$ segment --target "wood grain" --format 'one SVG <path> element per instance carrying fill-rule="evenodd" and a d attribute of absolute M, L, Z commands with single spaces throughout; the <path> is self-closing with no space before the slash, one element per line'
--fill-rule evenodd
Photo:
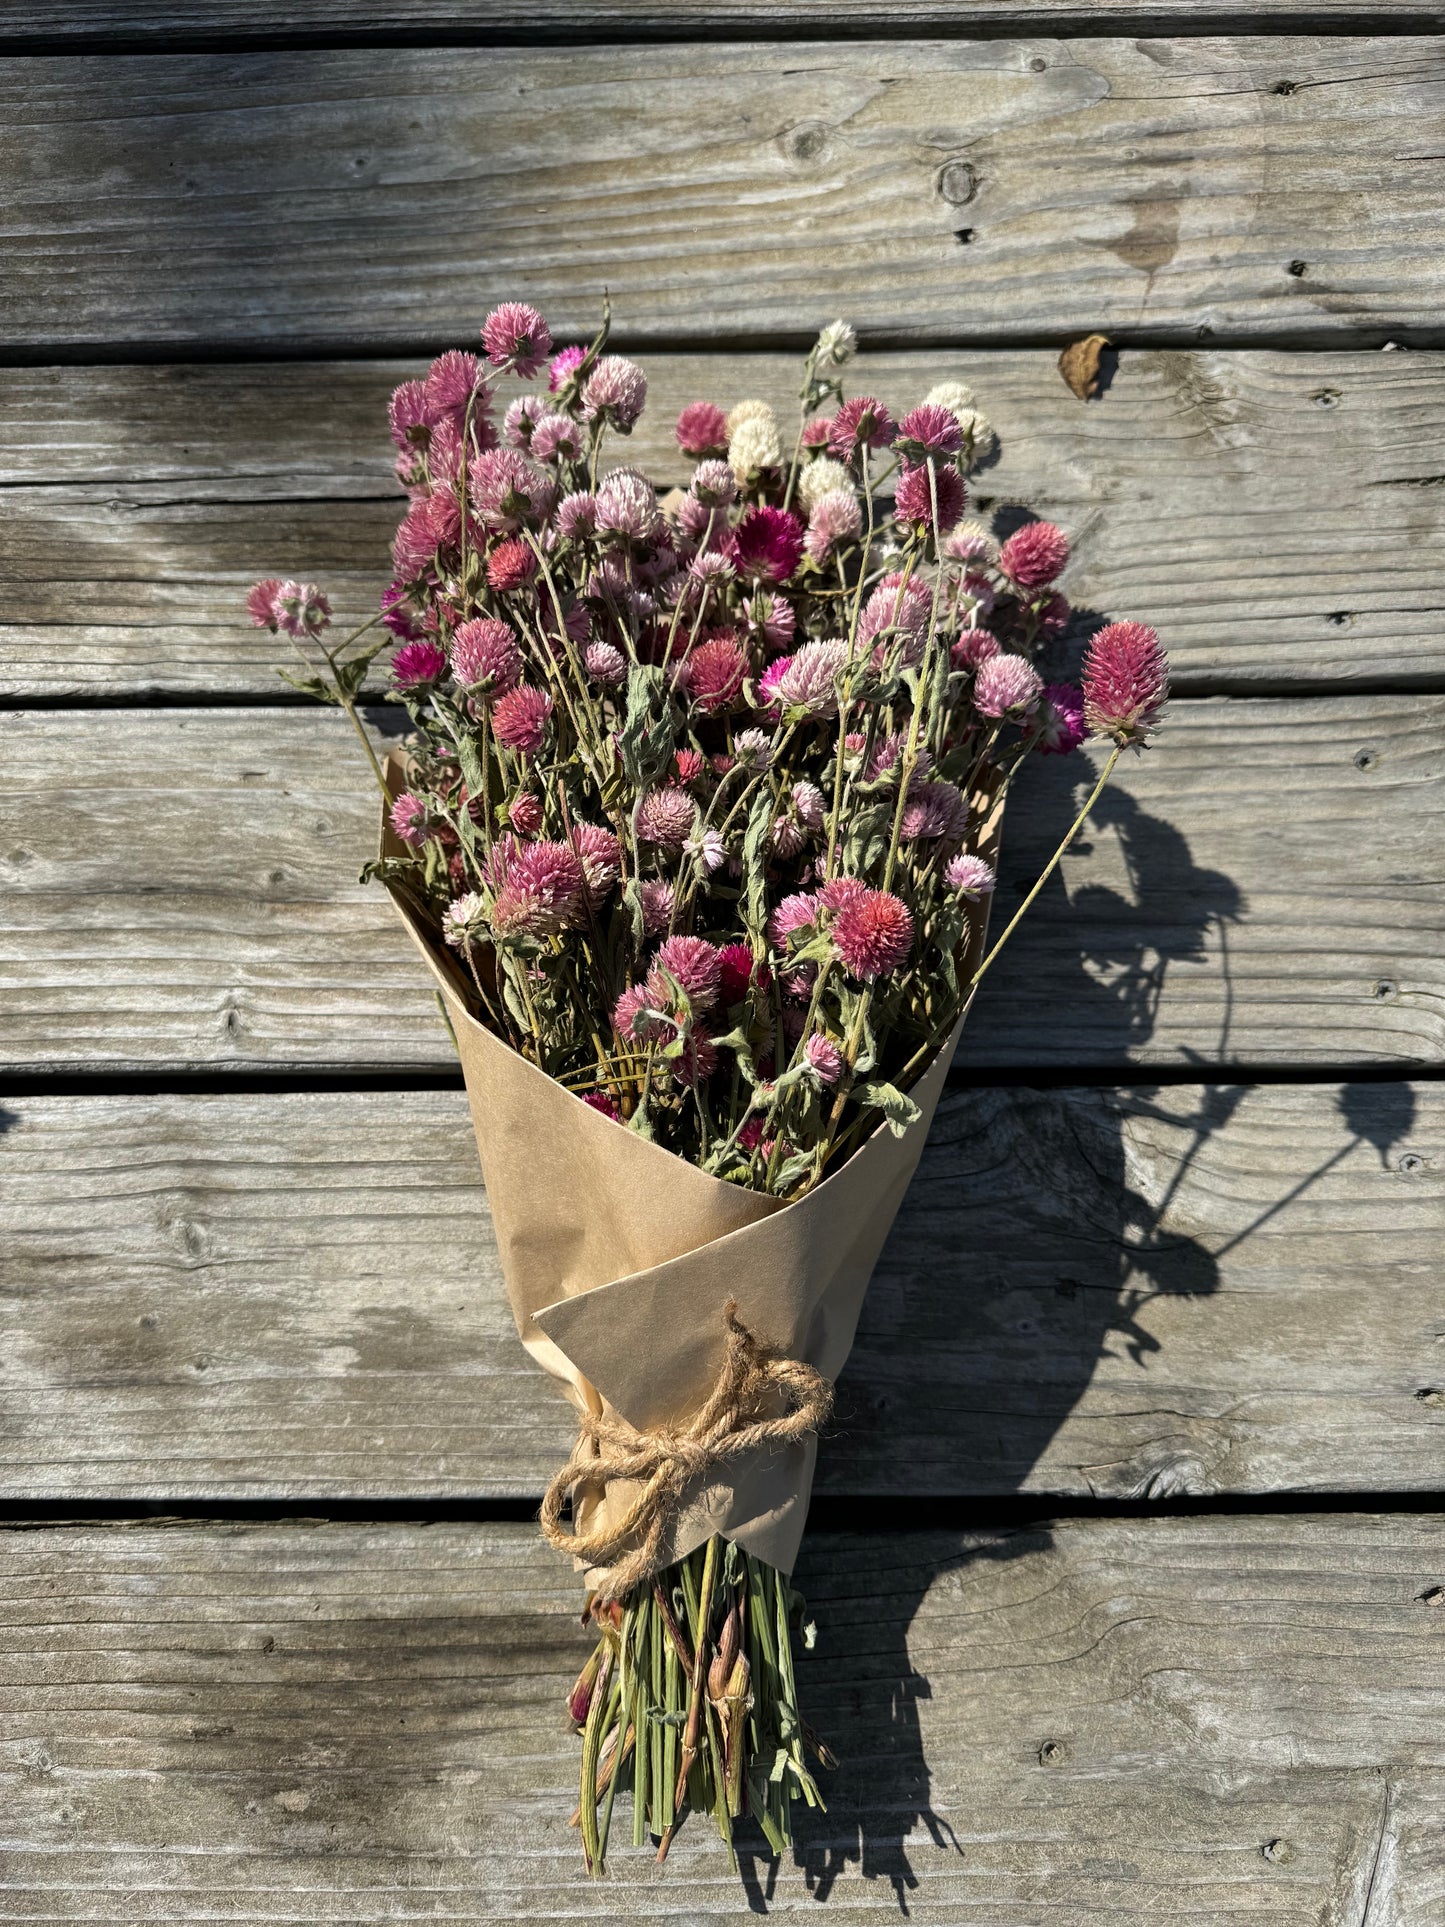
<path fill-rule="evenodd" d="M 1445 1225 L 1445 1088 L 1385 1083 L 1295 1087 L 1185 1086 L 1156 1091 L 972 1091 L 947 1094 L 921 1167 L 880 1264 L 820 1463 L 819 1490 L 841 1495 L 1049 1493 L 1127 1499 L 1290 1490 L 1417 1491 L 1445 1487 L 1437 1260 Z M 515 1340 L 461 1092 L 7 1099 L 0 1117 L 0 1236 L 6 1248 L 6 1356 L 0 1376 L 0 1494 L 12 1500 L 536 1496 L 570 1445 L 570 1413 Z"/>
<path fill-rule="evenodd" d="M 1179 701 L 1157 749 L 1127 765 L 981 992 L 959 1061 L 991 1066 L 1439 1064 L 1445 1049 L 1439 836 L 1445 789 L 1445 698 Z M 452 1069 L 455 1063 L 423 970 L 381 891 L 353 881 L 375 843 L 374 797 L 364 762 L 336 713 L 304 709 L 11 713 L 0 829 L 0 971 L 8 1008 L 0 1061 L 12 1069 Z M 998 905 L 1015 904 L 1051 856 L 1091 780 L 1089 758 L 1040 759 L 1012 802 Z"/>
<path fill-rule="evenodd" d="M 1125 351 L 1104 397 L 1085 408 L 1064 388 L 1052 351 L 864 355 L 849 371 L 850 387 L 906 407 L 947 371 L 967 376 L 1002 435 L 1002 460 L 979 475 L 974 494 L 1002 520 L 1020 502 L 1060 520 L 1076 543 L 1067 585 L 1078 606 L 1152 621 L 1167 639 L 1181 690 L 1440 683 L 1445 671 L 1445 355 L 1223 351 Z M 0 387 L 0 582 L 0 696 L 15 700 L 255 695 L 277 691 L 274 639 L 245 622 L 240 598 L 259 573 L 324 581 L 341 624 L 365 621 L 382 586 L 399 505 L 383 418 L 389 389 L 424 365 L 408 361 L 14 370 Z M 651 404 L 631 442 L 612 446 L 669 485 L 687 476 L 671 432 L 679 407 L 700 394 L 765 396 L 792 418 L 799 363 L 781 355 L 647 355 Z"/>
<path fill-rule="evenodd" d="M 543 1920 L 645 1921 L 744 1922 L 761 1912 L 881 1927 L 905 1914 L 928 1927 L 1157 1927 L 1161 1919 L 1287 1927 L 1438 1920 L 1444 1903 L 1441 1612 L 1422 1598 L 1440 1585 L 1445 1544 L 1437 1517 L 1065 1522 L 1017 1534 L 820 1536 L 807 1540 L 798 1576 L 819 1626 L 818 1651 L 799 1668 L 804 1705 L 845 1762 L 829 1779 L 830 1813 L 801 1823 L 796 1853 L 779 1868 L 745 1850 L 738 1873 L 696 1819 L 683 1828 L 665 1872 L 624 1846 L 602 1897 L 585 1879 L 567 1826 L 577 1749 L 556 1710 L 585 1652 L 575 1581 L 526 1527 L 147 1527 L 11 1532 L 0 1538 L 0 1780 L 7 1918 L 361 1922 Z"/>
<path fill-rule="evenodd" d="M 604 280 L 629 340 L 804 339 L 838 308 L 893 342 L 1005 342 L 1102 328 L 1119 338 L 1191 345 L 1232 336 L 1326 346 L 1438 341 L 1445 276 L 1437 243 L 1445 49 L 1432 37 L 906 42 L 588 48 L 87 56 L 0 62 L 0 176 L 8 184 L 7 253 L 0 321 L 12 355 L 121 355 L 124 344 L 244 351 L 408 350 L 470 334 L 488 305 L 507 296 L 537 301 L 559 331 L 591 330 Z"/>

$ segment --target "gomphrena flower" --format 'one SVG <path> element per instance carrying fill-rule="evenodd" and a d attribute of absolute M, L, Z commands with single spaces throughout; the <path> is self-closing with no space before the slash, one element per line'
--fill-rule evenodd
<path fill-rule="evenodd" d="M 532 686 L 518 685 L 499 698 L 492 713 L 493 728 L 498 741 L 507 749 L 523 754 L 533 754 L 542 747 L 553 705 L 551 694 Z"/>
<path fill-rule="evenodd" d="M 451 668 L 458 687 L 474 696 L 500 696 L 513 689 L 520 678 L 523 660 L 518 640 L 510 625 L 500 618 L 478 618 L 460 625 L 454 634 L 451 651 Z"/>
<path fill-rule="evenodd" d="M 884 404 L 875 397 L 857 397 L 842 404 L 833 419 L 828 444 L 832 453 L 842 461 L 852 460 L 862 449 L 874 450 L 883 448 L 893 441 L 896 430 L 894 421 Z"/>
<path fill-rule="evenodd" d="M 395 798 L 389 814 L 390 825 L 397 837 L 410 846 L 419 848 L 426 842 L 429 826 L 429 813 L 423 799 L 410 792 L 404 792 Z"/>
<path fill-rule="evenodd" d="M 936 840 L 946 843 L 956 842 L 962 838 L 968 824 L 968 811 L 964 798 L 954 785 L 937 779 L 911 783 L 901 819 L 901 836 L 904 841 Z"/>
<path fill-rule="evenodd" d="M 674 1080 L 688 1089 L 705 1083 L 716 1071 L 719 1061 L 719 1050 L 707 1029 L 700 1025 L 690 1025 L 682 1033 L 683 1048 L 679 1055 L 667 1060 L 667 1068 Z"/>
<path fill-rule="evenodd" d="M 655 492 L 649 482 L 634 470 L 624 468 L 612 471 L 602 481 L 596 493 L 595 523 L 598 534 L 638 542 L 650 541 L 662 525 Z"/>
<path fill-rule="evenodd" d="M 616 1099 L 606 1092 L 599 1090 L 595 1090 L 582 1093 L 582 1102 L 589 1107 L 615 1122 L 622 1122 L 622 1114 Z"/>
<path fill-rule="evenodd" d="M 536 309 L 526 304 L 507 302 L 494 309 L 483 324 L 482 339 L 488 358 L 496 368 L 510 367 L 524 380 L 531 379 L 552 351 L 552 337 L 545 321 Z"/>
<path fill-rule="evenodd" d="M 976 671 L 982 664 L 1001 654 L 1001 644 L 991 632 L 983 628 L 964 628 L 950 648 L 950 663 L 954 669 L 964 672 Z"/>
<path fill-rule="evenodd" d="M 616 647 L 604 641 L 596 641 L 587 645 L 584 655 L 584 666 L 590 679 L 604 689 L 618 688 L 625 680 L 627 673 L 627 660 Z"/>
<path fill-rule="evenodd" d="M 806 462 L 798 473 L 796 488 L 797 498 L 804 509 L 810 513 L 821 498 L 834 491 L 843 491 L 856 501 L 854 480 L 847 466 L 830 456 L 820 455 Z"/>
<path fill-rule="evenodd" d="M 899 897 L 888 891 L 865 887 L 842 902 L 833 918 L 830 937 L 845 970 L 867 984 L 895 973 L 909 957 L 913 945 L 914 921 L 911 911 Z"/>
<path fill-rule="evenodd" d="M 670 1034 L 670 1027 L 662 1014 L 657 1012 L 645 989 L 634 985 L 623 991 L 617 999 L 612 1012 L 612 1022 L 618 1037 L 626 1042 L 639 1043 L 660 1042 Z"/>
<path fill-rule="evenodd" d="M 429 444 L 431 427 L 438 418 L 438 413 L 428 395 L 424 381 L 411 380 L 401 384 L 393 391 L 388 407 L 388 419 L 392 439 L 397 448 L 404 451 L 424 448 Z"/>
<path fill-rule="evenodd" d="M 1077 748 L 1088 734 L 1082 689 L 1067 683 L 1044 684 L 1037 748 L 1041 754 L 1067 754 Z"/>
<path fill-rule="evenodd" d="M 678 417 L 675 432 L 677 444 L 683 453 L 695 459 L 726 455 L 729 439 L 728 421 L 723 409 L 708 401 L 698 401 L 685 406 Z"/>
<path fill-rule="evenodd" d="M 950 464 L 935 465 L 932 481 L 927 465 L 911 468 L 905 466 L 898 478 L 895 491 L 895 510 L 901 518 L 924 529 L 933 529 L 935 497 L 939 529 L 946 530 L 958 521 L 966 504 L 965 484 L 956 467 Z"/>
<path fill-rule="evenodd" d="M 547 403 L 543 397 L 529 394 L 514 400 L 508 407 L 504 418 L 502 438 L 506 444 L 526 451 L 530 450 L 536 424 L 547 415 Z"/>
<path fill-rule="evenodd" d="M 416 690 L 431 686 L 444 678 L 448 668 L 446 655 L 440 647 L 428 640 L 420 640 L 401 645 L 394 653 L 391 664 L 391 680 L 398 691 Z"/>
<path fill-rule="evenodd" d="M 793 575 L 802 557 L 804 533 L 802 522 L 789 511 L 765 505 L 747 509 L 734 531 L 733 561 L 739 575 L 753 581 L 771 585 L 782 584 Z"/>
<path fill-rule="evenodd" d="M 554 394 L 559 393 L 567 384 L 586 358 L 587 349 L 580 344 L 567 346 L 557 353 L 549 364 L 548 379 L 548 390 Z"/>
<path fill-rule="evenodd" d="M 553 479 L 518 449 L 498 448 L 481 454 L 471 466 L 471 498 L 474 509 L 488 527 L 505 532 L 515 532 L 525 525 L 540 526 L 551 509 L 557 490 Z"/>
<path fill-rule="evenodd" d="M 844 1068 L 844 1055 L 838 1044 L 824 1032 L 816 1031 L 809 1034 L 803 1046 L 804 1060 L 815 1082 L 824 1089 L 835 1086 Z"/>
<path fill-rule="evenodd" d="M 670 926 L 675 911 L 676 893 L 674 884 L 666 879 L 646 878 L 638 885 L 642 910 L 644 934 L 650 937 L 659 935 Z"/>
<path fill-rule="evenodd" d="M 699 462 L 689 485 L 689 493 L 708 508 L 725 507 L 737 497 L 737 481 L 727 461 L 715 458 L 707 458 Z"/>
<path fill-rule="evenodd" d="M 979 666 L 974 680 L 973 701 L 980 714 L 991 719 L 1017 719 L 1026 715 L 1037 705 L 1042 689 L 1041 677 L 1024 657 L 1012 654 L 1000 654 L 991 657 Z"/>
<path fill-rule="evenodd" d="M 600 358 L 584 381 L 582 390 L 583 414 L 590 421 L 603 418 L 621 433 L 628 433 L 643 412 L 647 391 L 646 376 L 636 364 L 622 356 L 610 355 Z"/>
<path fill-rule="evenodd" d="M 752 952 L 748 944 L 736 942 L 722 947 L 719 952 L 720 976 L 718 1001 L 724 1011 L 729 1011 L 746 998 L 756 975 L 760 989 L 767 989 L 771 980 L 765 966 L 755 966 Z"/>
<path fill-rule="evenodd" d="M 843 319 L 837 319 L 820 331 L 814 352 L 817 365 L 842 366 L 857 352 L 858 340 L 855 329 Z"/>
<path fill-rule="evenodd" d="M 848 658 L 848 644 L 841 640 L 822 640 L 806 643 L 793 654 L 777 658 L 769 667 L 760 684 L 759 693 L 764 703 L 780 707 L 786 715 L 818 720 L 835 715 L 838 709 L 837 676 Z"/>
<path fill-rule="evenodd" d="M 532 429 L 528 450 L 535 460 L 550 464 L 579 461 L 586 445 L 585 435 L 579 424 L 567 416 L 549 413 L 539 417 Z"/>
<path fill-rule="evenodd" d="M 455 947 L 461 947 L 482 934 L 486 925 L 486 909 L 484 899 L 477 892 L 469 892 L 449 903 L 442 915 L 442 927 L 445 941 Z"/>
<path fill-rule="evenodd" d="M 596 529 L 597 507 L 596 495 L 587 491 L 577 491 L 569 494 L 558 504 L 555 517 L 557 533 L 566 540 L 582 540 L 594 534 Z"/>
<path fill-rule="evenodd" d="M 816 498 L 810 508 L 808 528 L 804 540 L 804 547 L 807 554 L 820 563 L 826 561 L 836 546 L 855 540 L 861 535 L 863 523 L 861 505 L 852 490 L 833 489 Z"/>
<path fill-rule="evenodd" d="M 489 586 L 498 593 L 507 593 L 520 588 L 532 580 L 539 570 L 538 558 L 526 541 L 519 538 L 509 538 L 500 543 L 487 555 L 486 572 Z"/>
<path fill-rule="evenodd" d="M 258 626 L 273 626 L 297 640 L 317 635 L 329 626 L 331 611 L 329 600 L 315 585 L 286 580 L 276 585 L 271 605 L 275 624 L 266 623 Z"/>
<path fill-rule="evenodd" d="M 715 1007 L 721 991 L 722 959 L 720 949 L 704 939 L 688 935 L 679 935 L 668 939 L 660 946 L 646 980 L 647 993 L 656 1005 L 666 1007 L 671 1001 L 672 993 L 667 981 L 669 977 L 685 993 L 694 1012 L 700 1013 Z"/>
<path fill-rule="evenodd" d="M 1155 630 L 1141 623 L 1124 621 L 1108 625 L 1097 632 L 1088 645 L 1082 672 L 1084 712 L 1091 733 L 1111 738 L 1119 744 L 1143 742 L 1160 720 L 1168 698 L 1168 661 Z"/>
<path fill-rule="evenodd" d="M 1037 521 L 1023 525 L 1001 545 L 999 565 L 1004 574 L 1024 588 L 1041 588 L 1053 582 L 1062 572 L 1068 561 L 1069 547 L 1067 537 L 1052 523 Z"/>
<path fill-rule="evenodd" d="M 585 822 L 579 822 L 573 825 L 569 840 L 582 865 L 586 895 L 595 906 L 605 898 L 619 879 L 622 859 L 620 840 L 614 833 L 600 826 Z"/>
<path fill-rule="evenodd" d="M 967 520 L 959 523 L 949 531 L 942 543 L 942 553 L 951 560 L 978 567 L 991 567 L 997 564 L 1001 546 L 988 528 L 978 521 Z"/>
<path fill-rule="evenodd" d="M 543 827 L 544 817 L 544 806 L 541 798 L 531 791 L 523 791 L 508 804 L 507 819 L 513 831 L 520 837 L 535 837 Z"/>
<path fill-rule="evenodd" d="M 750 401 L 738 405 L 726 419 L 729 433 L 727 459 L 740 481 L 746 482 L 767 468 L 780 466 L 783 460 L 781 437 L 776 417 L 768 403 Z"/>
<path fill-rule="evenodd" d="M 501 938 L 524 937 L 538 939 L 560 933 L 571 922 L 579 906 L 583 888 L 582 864 L 570 847 L 554 841 L 538 841 L 518 845 L 507 865 L 505 878 L 494 899 L 490 920 L 494 932 Z"/>
<path fill-rule="evenodd" d="M 474 416 L 488 407 L 491 397 L 478 356 L 464 351 L 448 350 L 434 360 L 423 385 L 424 397 L 430 420 L 435 424 L 449 415 L 460 424 L 465 419 L 469 406 Z"/>
<path fill-rule="evenodd" d="M 944 870 L 944 880 L 948 888 L 972 900 L 976 900 L 992 893 L 995 887 L 996 879 L 992 866 L 979 856 L 960 852 L 949 861 Z"/>
<path fill-rule="evenodd" d="M 697 805 L 688 792 L 680 788 L 669 787 L 644 793 L 635 812 L 637 834 L 641 840 L 664 849 L 681 849 L 692 831 L 697 815 Z"/>
<path fill-rule="evenodd" d="M 716 714 L 730 707 L 741 693 L 748 660 L 734 634 L 723 632 L 699 643 L 685 662 L 685 678 L 688 695 L 693 705 L 707 715 Z"/>
<path fill-rule="evenodd" d="M 963 434 L 956 415 L 941 403 L 925 402 L 906 413 L 899 424 L 895 444 L 901 455 L 911 463 L 922 463 L 929 454 L 942 459 L 957 453 L 963 448 Z"/>
<path fill-rule="evenodd" d="M 275 607 L 276 597 L 283 584 L 280 578 L 267 578 L 255 583 L 246 596 L 246 609 L 254 625 L 276 633 L 279 627 L 279 620 Z"/>

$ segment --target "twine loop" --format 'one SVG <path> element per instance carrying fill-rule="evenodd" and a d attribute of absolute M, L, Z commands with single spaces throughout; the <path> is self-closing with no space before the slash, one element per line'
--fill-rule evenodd
<path fill-rule="evenodd" d="M 813 1367 L 765 1348 L 739 1320 L 737 1301 L 730 1298 L 723 1309 L 727 1333 L 725 1359 L 709 1398 L 682 1429 L 641 1432 L 618 1413 L 583 1415 L 572 1454 L 549 1483 L 540 1511 L 541 1530 L 550 1545 L 605 1571 L 599 1592 L 618 1601 L 662 1569 L 662 1547 L 677 1518 L 686 1486 L 697 1477 L 764 1446 L 795 1443 L 826 1423 L 833 1397 L 832 1384 Z M 605 1488 L 618 1479 L 640 1483 L 641 1489 L 620 1521 L 585 1533 L 561 1525 L 563 1507 L 579 1487 Z"/>

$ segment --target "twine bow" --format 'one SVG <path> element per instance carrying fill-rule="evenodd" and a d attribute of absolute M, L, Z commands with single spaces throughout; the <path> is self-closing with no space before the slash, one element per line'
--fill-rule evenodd
<path fill-rule="evenodd" d="M 723 1307 L 728 1339 L 724 1363 L 708 1399 L 682 1430 L 641 1432 L 618 1414 L 584 1415 L 571 1456 L 549 1483 L 540 1511 L 541 1530 L 548 1543 L 595 1567 L 608 1567 L 600 1589 L 605 1596 L 619 1600 L 662 1568 L 662 1546 L 679 1513 L 684 1488 L 695 1478 L 763 1446 L 794 1443 L 823 1425 L 832 1406 L 833 1385 L 813 1367 L 765 1349 L 739 1320 L 735 1298 Z M 578 1486 L 606 1487 L 613 1480 L 639 1481 L 643 1487 L 621 1520 L 586 1533 L 565 1529 L 560 1522 L 564 1504 Z"/>

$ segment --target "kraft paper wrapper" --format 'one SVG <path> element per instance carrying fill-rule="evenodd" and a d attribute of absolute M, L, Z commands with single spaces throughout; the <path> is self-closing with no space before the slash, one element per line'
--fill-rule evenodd
<path fill-rule="evenodd" d="M 922 1117 L 899 1138 L 882 1125 L 822 1184 L 796 1202 L 783 1202 L 717 1179 L 583 1104 L 475 1019 L 463 967 L 395 889 L 392 899 L 444 995 L 455 1033 L 506 1285 L 522 1343 L 580 1409 L 615 1410 L 641 1430 L 683 1423 L 707 1399 L 724 1360 L 724 1302 L 736 1297 L 740 1318 L 760 1341 L 836 1380 L 850 1352 L 867 1283 L 920 1157 L 967 1009 L 927 1071 L 910 1089 Z M 679 1560 L 716 1531 L 787 1574 L 793 1568 L 810 1498 L 818 1442 L 812 1437 L 797 1445 L 763 1450 L 732 1463 L 687 1491 L 666 1557 Z M 627 1503 L 627 1487 L 580 1507 L 587 1530 Z M 983 797 L 985 856 L 997 843 L 1002 807 Z M 961 965 L 975 969 L 985 933 L 978 928 Z M 387 772 L 394 788 L 404 787 L 404 766 L 394 757 Z M 384 822 L 382 854 L 402 854 Z"/>

